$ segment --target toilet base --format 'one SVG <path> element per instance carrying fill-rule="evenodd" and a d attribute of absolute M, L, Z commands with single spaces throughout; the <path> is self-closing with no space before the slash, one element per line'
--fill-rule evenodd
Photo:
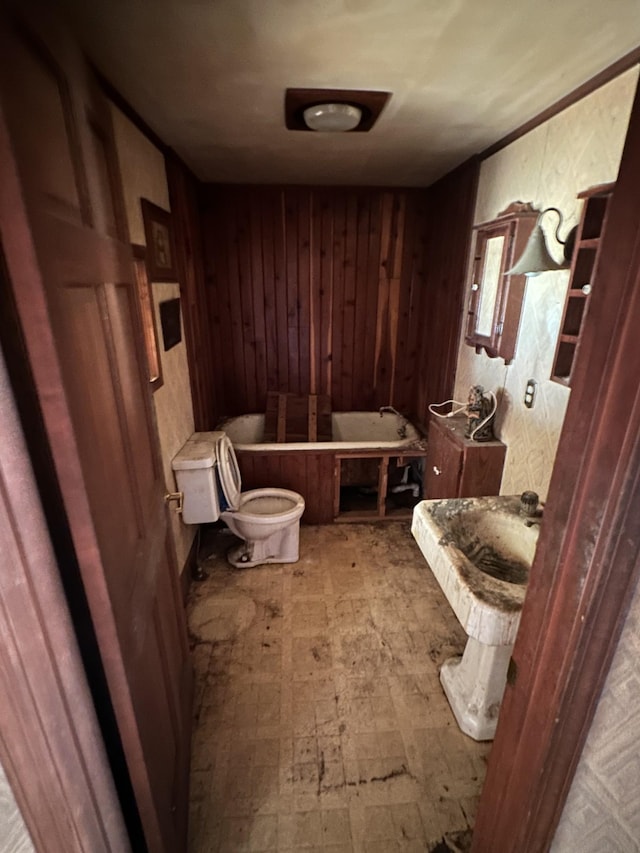
<path fill-rule="evenodd" d="M 299 518 L 293 523 L 265 538 L 254 540 L 245 540 L 230 550 L 227 555 L 228 563 L 237 568 L 249 568 L 264 564 L 297 562 L 299 558 Z M 239 536 L 239 526 L 236 522 L 232 532 Z"/>
<path fill-rule="evenodd" d="M 258 559 L 252 558 L 251 554 L 250 543 L 244 542 L 239 545 L 232 548 L 227 552 L 227 560 L 234 568 L 251 568 L 259 565 L 263 565 L 275 563 L 289 563 L 298 562 L 299 556 L 292 557 L 272 556 Z"/>
<path fill-rule="evenodd" d="M 490 646 L 469 636 L 463 656 L 450 659 L 440 667 L 440 680 L 459 727 L 465 734 L 478 741 L 492 740 L 495 734 L 500 706 L 506 683 L 507 670 L 514 645 Z"/>

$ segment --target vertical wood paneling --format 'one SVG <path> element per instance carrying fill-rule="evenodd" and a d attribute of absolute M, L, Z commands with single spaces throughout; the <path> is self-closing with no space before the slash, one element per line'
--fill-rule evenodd
<path fill-rule="evenodd" d="M 425 257 L 429 259 L 425 271 L 427 286 L 423 287 L 419 310 L 413 314 L 420 317 L 422 325 L 419 361 L 425 371 L 424 376 L 415 389 L 415 414 L 422 423 L 428 422 L 428 403 L 442 401 L 453 397 L 453 391 L 464 296 L 464 288 L 479 169 L 478 160 L 470 160 L 443 178 L 429 189 L 427 219 L 429 226 L 425 233 Z M 431 345 L 434 340 L 438 342 L 437 346 Z"/>
<path fill-rule="evenodd" d="M 332 258 L 333 270 L 333 289 L 334 297 L 332 306 L 331 325 L 331 356 L 332 364 L 330 396 L 334 410 L 342 410 L 343 404 L 342 396 L 341 371 L 342 346 L 344 311 L 345 248 L 346 236 L 346 204 L 347 200 L 345 194 L 340 194 L 333 203 L 334 213 L 333 246 Z"/>
<path fill-rule="evenodd" d="M 298 298 L 298 318 L 299 374 L 300 378 L 299 389 L 300 393 L 311 393 L 311 353 L 313 345 L 310 321 L 311 291 L 311 242 L 312 238 L 311 229 L 312 225 L 311 216 L 312 194 L 304 191 L 298 191 L 298 269 L 297 274 Z"/>
<path fill-rule="evenodd" d="M 332 327 L 334 292 L 334 269 L 332 249 L 334 237 L 334 223 L 333 210 L 327 192 L 321 194 L 321 217 L 322 221 L 321 232 L 320 257 L 319 307 L 320 314 L 319 318 L 321 342 L 320 349 L 320 372 L 318 393 L 331 395 L 333 362 L 332 357 Z"/>
<path fill-rule="evenodd" d="M 275 191 L 272 200 L 272 214 L 275 266 L 273 286 L 275 292 L 277 320 L 276 326 L 277 332 L 276 336 L 278 351 L 278 373 L 277 388 L 267 390 L 292 391 L 289 381 L 289 352 L 287 294 L 286 237 L 284 223 L 284 192 Z"/>
<path fill-rule="evenodd" d="M 376 407 L 375 388 L 373 366 L 375 364 L 376 340 L 372 325 L 372 319 L 377 317 L 379 293 L 378 279 L 381 244 L 382 212 L 382 200 L 379 193 L 371 198 L 367 262 L 365 283 L 366 297 L 364 310 L 365 314 L 365 323 L 363 337 L 359 342 L 362 348 L 363 358 L 361 381 L 364 398 L 363 409 L 368 410 Z"/>
<path fill-rule="evenodd" d="M 263 282 L 264 316 L 266 343 L 266 355 L 267 367 L 266 390 L 279 390 L 278 351 L 277 320 L 277 296 L 276 292 L 274 223 L 272 198 L 264 192 L 255 202 L 255 206 L 260 208 L 262 242 L 261 249 Z"/>
<path fill-rule="evenodd" d="M 198 197 L 198 181 L 174 155 L 166 157 L 167 178 L 169 187 L 179 277 L 183 302 L 183 314 L 185 329 L 185 336 L 188 353 L 195 428 L 203 429 L 215 418 L 216 404 L 220 394 L 217 389 L 216 346 L 220 335 L 211 334 L 211 319 L 207 312 L 211 302 L 206 298 L 206 291 Z"/>
<path fill-rule="evenodd" d="M 342 351 L 340 361 L 340 387 L 339 408 L 345 411 L 349 406 L 349 401 L 353 399 L 352 392 L 353 363 L 355 328 L 356 259 L 358 233 L 357 235 L 358 210 L 357 197 L 354 192 L 350 192 L 347 201 L 346 231 L 344 269 L 344 296 L 342 306 Z"/>
<path fill-rule="evenodd" d="M 367 333 L 367 322 L 368 262 L 369 238 L 371 223 L 371 197 L 362 193 L 358 195 L 357 212 L 357 238 L 355 264 L 354 329 L 352 344 L 353 350 L 353 358 L 350 389 L 350 398 L 354 399 L 354 393 L 364 392 L 366 389 L 357 387 L 362 384 L 362 377 L 366 375 L 365 350 L 364 346 Z M 361 398 L 365 401 L 367 395 L 363 393 Z M 363 402 L 362 407 L 366 408 Z"/>
<path fill-rule="evenodd" d="M 288 358 L 288 367 L 289 382 L 287 390 L 293 393 L 301 393 L 301 383 L 299 354 L 300 350 L 300 335 L 298 261 L 298 194 L 297 190 L 287 189 L 284 194 L 285 255 L 286 259 L 286 275 Z"/>
<path fill-rule="evenodd" d="M 265 319 L 265 298 L 264 285 L 265 277 L 263 267 L 261 206 L 257 204 L 249 204 L 250 226 L 251 265 L 250 269 L 253 300 L 253 313 L 256 369 L 256 406 L 259 411 L 264 411 L 266 400 L 265 391 L 269 384 L 269 378 L 267 372 L 267 333 Z"/>
<path fill-rule="evenodd" d="M 263 187 L 208 187 L 203 194 L 202 220 L 213 357 L 214 375 L 211 381 L 217 417 L 263 410 L 269 391 L 328 394 L 336 411 L 366 409 L 389 405 L 425 420 L 426 405 L 452 386 L 468 234 L 475 187 L 475 168 L 463 167 L 426 190 L 353 188 Z"/>

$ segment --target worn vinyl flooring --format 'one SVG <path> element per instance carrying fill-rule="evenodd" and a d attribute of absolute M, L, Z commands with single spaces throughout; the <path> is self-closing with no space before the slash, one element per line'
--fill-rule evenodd
<path fill-rule="evenodd" d="M 460 733 L 438 681 L 438 664 L 464 648 L 465 636 L 411 536 L 408 523 L 390 523 L 302 527 L 299 563 L 235 570 L 227 565 L 223 553 L 235 541 L 229 532 L 207 531 L 200 551 L 208 578 L 192 586 L 188 610 L 196 673 L 195 722 L 192 753 L 190 853 L 223 853 L 239 851 L 323 851 L 327 853 L 467 850 L 490 745 L 479 744 Z"/>

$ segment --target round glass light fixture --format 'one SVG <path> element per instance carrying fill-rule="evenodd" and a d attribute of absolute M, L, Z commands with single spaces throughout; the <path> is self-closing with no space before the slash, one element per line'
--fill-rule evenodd
<path fill-rule="evenodd" d="M 306 108 L 303 113 L 305 123 L 311 130 L 322 132 L 345 132 L 355 129 L 361 121 L 362 111 L 359 107 L 345 103 L 323 103 Z"/>

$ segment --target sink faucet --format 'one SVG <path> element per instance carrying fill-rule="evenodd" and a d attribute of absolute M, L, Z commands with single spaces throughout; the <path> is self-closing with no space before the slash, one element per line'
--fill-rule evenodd
<path fill-rule="evenodd" d="M 539 498 L 538 494 L 532 491 L 526 491 L 522 493 L 520 500 L 520 513 L 526 517 L 524 522 L 525 526 L 530 527 L 534 525 L 540 525 L 543 514 L 543 510 L 539 503 Z"/>

